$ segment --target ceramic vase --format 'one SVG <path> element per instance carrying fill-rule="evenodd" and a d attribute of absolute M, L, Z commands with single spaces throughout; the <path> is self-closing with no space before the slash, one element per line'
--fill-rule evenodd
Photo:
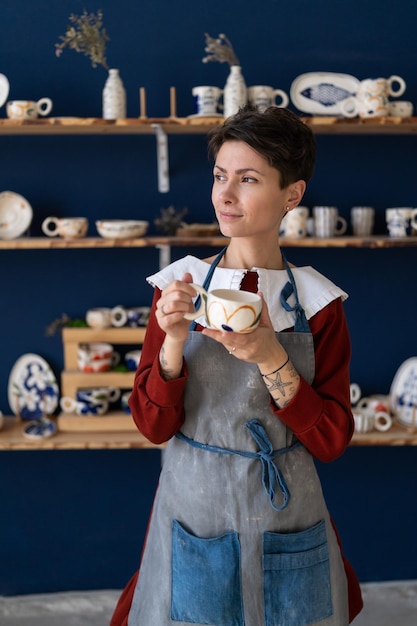
<path fill-rule="evenodd" d="M 226 118 L 237 113 L 240 107 L 244 106 L 247 102 L 247 89 L 245 81 L 241 70 L 241 66 L 230 66 L 230 72 L 225 85 L 223 94 L 224 110 L 224 117 Z"/>
<path fill-rule="evenodd" d="M 111 119 L 126 118 L 126 92 L 118 69 L 110 69 L 103 91 L 103 119 Z"/>

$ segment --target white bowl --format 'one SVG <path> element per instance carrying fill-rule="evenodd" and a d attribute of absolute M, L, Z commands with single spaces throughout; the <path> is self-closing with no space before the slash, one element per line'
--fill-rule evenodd
<path fill-rule="evenodd" d="M 137 238 L 145 235 L 149 226 L 149 221 L 129 220 L 122 220 L 114 219 L 112 220 L 100 220 L 96 221 L 96 227 L 100 236 L 104 238 Z"/>

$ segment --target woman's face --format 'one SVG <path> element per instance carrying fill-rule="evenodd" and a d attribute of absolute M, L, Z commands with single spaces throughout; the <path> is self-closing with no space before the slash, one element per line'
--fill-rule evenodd
<path fill-rule="evenodd" d="M 277 239 L 280 223 L 290 202 L 292 184 L 282 190 L 280 184 L 280 178 L 278 170 L 270 166 L 266 159 L 245 143 L 241 141 L 228 141 L 223 144 L 218 153 L 214 168 L 214 180 L 212 190 L 212 201 L 222 234 L 229 237 L 251 237 L 271 235 Z M 292 202 L 291 208 L 296 205 Z"/>

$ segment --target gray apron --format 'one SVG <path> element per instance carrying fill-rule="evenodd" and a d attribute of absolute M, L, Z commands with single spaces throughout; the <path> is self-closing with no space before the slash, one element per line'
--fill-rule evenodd
<path fill-rule="evenodd" d="M 290 429 L 270 410 L 270 397 L 256 365 L 244 362 L 227 353 L 223 346 L 198 332 L 190 331 L 184 350 L 189 372 L 184 400 L 186 420 L 180 432 L 168 442 L 137 584 L 128 620 L 129 626 L 207 625 L 218 626 L 299 626 L 318 624 L 322 626 L 344 626 L 348 624 L 347 582 L 339 547 L 331 524 L 312 456 L 298 441 Z M 287 266 L 289 281 L 283 290 L 282 303 L 288 309 L 288 295 L 295 294 L 296 332 L 276 334 L 297 370 L 308 383 L 313 381 L 315 368 L 313 340 L 298 297 L 291 269 Z"/>

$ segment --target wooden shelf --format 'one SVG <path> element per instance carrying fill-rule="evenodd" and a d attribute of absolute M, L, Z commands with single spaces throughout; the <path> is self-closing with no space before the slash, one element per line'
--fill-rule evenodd
<path fill-rule="evenodd" d="M 201 246 L 210 247 L 221 247 L 227 245 L 229 239 L 221 236 L 211 237 L 164 237 L 149 237 L 134 239 L 106 239 L 98 237 L 89 237 L 78 239 L 59 239 L 43 237 L 26 237 L 10 240 L 0 240 L 0 250 L 43 249 L 99 249 L 116 248 L 177 247 L 197 247 Z M 280 243 L 283 247 L 354 248 L 374 248 L 417 247 L 417 236 L 395 237 L 390 237 L 383 235 L 374 235 L 366 238 L 350 236 L 328 238 L 321 238 L 307 237 L 299 239 L 280 238 Z"/>
<path fill-rule="evenodd" d="M 139 448 L 160 449 L 165 448 L 165 443 L 159 446 L 152 444 L 139 433 L 134 426 L 126 426 L 126 431 L 114 432 L 93 431 L 81 431 L 59 432 L 53 437 L 40 441 L 34 441 L 24 438 L 22 433 L 25 422 L 21 422 L 16 417 L 6 416 L 4 420 L 4 425 L 0 433 L 0 451 L 23 450 L 99 449 L 120 449 Z M 394 423 L 393 427 L 386 433 L 375 431 L 368 433 L 355 433 L 350 446 L 417 446 L 417 432 L 411 432 L 404 426 Z M 129 420 L 129 415 L 124 419 Z"/>
<path fill-rule="evenodd" d="M 223 123 L 223 118 L 208 118 L 202 119 L 185 117 L 149 118 L 131 118 L 115 120 L 105 120 L 101 118 L 50 117 L 43 119 L 20 121 L 5 119 L 0 119 L 0 135 L 64 135 L 68 134 L 91 135 L 131 135 L 136 134 L 149 135 L 155 133 L 155 125 L 159 126 L 168 134 L 206 134 L 210 129 Z M 312 128 L 313 132 L 317 134 L 377 135 L 402 134 L 417 134 L 417 117 L 406 118 L 394 117 L 388 117 L 363 119 L 349 119 L 323 116 L 305 117 L 300 116 L 302 120 Z"/>
<path fill-rule="evenodd" d="M 23 429 L 26 423 L 17 420 L 17 418 L 8 416 L 4 418 L 4 423 L 3 428 L 0 432 L 0 451 L 29 450 L 49 450 L 80 449 L 84 450 L 101 449 L 125 449 L 142 448 L 156 449 L 164 447 L 153 445 L 146 439 L 135 429 L 130 432 L 77 432 L 73 431 L 69 432 L 59 432 L 55 435 L 49 438 L 39 441 L 35 441 L 27 439 L 23 436 Z M 129 420 L 128 415 L 125 419 Z"/>

